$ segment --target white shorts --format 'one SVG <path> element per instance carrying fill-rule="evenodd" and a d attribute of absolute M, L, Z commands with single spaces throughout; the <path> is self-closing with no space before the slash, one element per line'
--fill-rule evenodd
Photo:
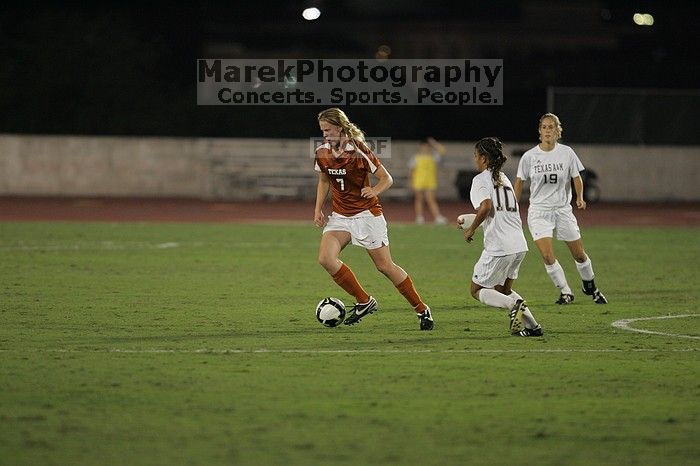
<path fill-rule="evenodd" d="M 366 211 L 351 217 L 346 217 L 334 212 L 328 218 L 328 222 L 324 228 L 323 233 L 330 231 L 344 231 L 350 233 L 352 244 L 368 249 L 375 249 L 389 245 L 388 233 L 386 220 L 383 215 L 375 216 L 368 211 Z"/>
<path fill-rule="evenodd" d="M 528 214 L 527 222 L 532 238 L 536 241 L 545 237 L 552 237 L 555 229 L 557 240 L 570 241 L 581 239 L 580 230 L 570 205 L 564 208 L 545 210 L 529 209 Z"/>
<path fill-rule="evenodd" d="M 520 266 L 526 254 L 526 251 L 521 252 L 504 256 L 491 256 L 484 250 L 479 259 L 475 265 L 472 277 L 473 282 L 485 288 L 493 288 L 497 285 L 503 285 L 508 278 L 513 279 L 517 279 Z"/>

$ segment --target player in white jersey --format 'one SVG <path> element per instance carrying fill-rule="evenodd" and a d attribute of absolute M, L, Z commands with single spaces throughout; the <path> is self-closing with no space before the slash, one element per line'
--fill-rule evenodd
<path fill-rule="evenodd" d="M 475 231 L 483 223 L 484 235 L 484 249 L 474 268 L 471 284 L 471 295 L 477 300 L 489 306 L 510 310 L 510 330 L 513 336 L 543 336 L 543 330 L 537 322 L 522 297 L 512 289 L 512 284 L 517 278 L 519 269 L 528 249 L 523 232 L 517 201 L 510 180 L 500 171 L 507 159 L 502 151 L 502 144 L 496 137 L 482 138 L 475 146 L 474 157 L 480 174 L 473 178 L 470 194 L 471 203 L 476 210 L 476 217 L 468 227 L 458 220 L 466 241 L 472 242 Z"/>
<path fill-rule="evenodd" d="M 556 229 L 557 239 L 565 241 L 576 263 L 576 266 L 583 283 L 583 293 L 591 296 L 596 304 L 607 304 L 607 300 L 595 284 L 592 263 L 585 251 L 577 222 L 571 204 L 571 181 L 573 180 L 576 190 L 576 204 L 579 209 L 586 209 L 586 203 L 583 196 L 584 187 L 580 172 L 585 169 L 573 149 L 557 142 L 561 138 L 562 128 L 558 117 L 550 112 L 540 118 L 539 128 L 540 144 L 525 152 L 519 163 L 515 185 L 515 195 L 519 200 L 524 180 L 530 180 L 530 192 L 528 216 L 528 227 L 544 261 L 546 270 L 553 283 L 561 292 L 556 304 L 568 304 L 574 301 L 574 295 L 567 282 L 563 268 L 556 259 L 553 248 L 553 234 Z"/>

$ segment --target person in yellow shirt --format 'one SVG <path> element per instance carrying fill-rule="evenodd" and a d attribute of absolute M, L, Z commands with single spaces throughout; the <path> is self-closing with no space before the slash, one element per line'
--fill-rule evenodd
<path fill-rule="evenodd" d="M 435 192 L 437 188 L 437 168 L 442 156 L 445 152 L 445 147 L 432 137 L 428 137 L 420 146 L 419 152 L 415 154 L 409 162 L 411 185 L 415 195 L 414 200 L 414 205 L 416 220 L 417 224 L 425 224 L 424 209 L 424 200 L 427 205 L 434 219 L 434 223 L 442 225 L 447 223 L 446 219 L 440 212 L 435 196 Z"/>

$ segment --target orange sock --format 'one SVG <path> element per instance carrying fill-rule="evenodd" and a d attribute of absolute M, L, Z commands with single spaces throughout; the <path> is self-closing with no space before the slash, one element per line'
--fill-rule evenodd
<path fill-rule="evenodd" d="M 357 280 L 356 277 L 350 268 L 343 264 L 339 270 L 332 276 L 333 280 L 349 294 L 355 297 L 358 303 L 365 303 L 369 301 L 369 296 L 362 287 Z"/>
<path fill-rule="evenodd" d="M 395 287 L 399 290 L 399 291 L 406 299 L 411 305 L 417 313 L 421 313 L 429 307 L 424 303 L 423 303 L 414 286 L 410 276 L 407 276 L 405 280 Z"/>

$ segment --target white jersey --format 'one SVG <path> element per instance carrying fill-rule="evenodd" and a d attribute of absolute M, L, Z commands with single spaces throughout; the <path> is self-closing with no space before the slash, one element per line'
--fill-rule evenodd
<path fill-rule="evenodd" d="M 530 208 L 549 209 L 564 207 L 570 205 L 571 199 L 571 179 L 579 176 L 584 167 L 576 154 L 571 147 L 557 143 L 551 151 L 544 151 L 538 145 L 524 153 L 518 166 L 517 177 L 523 180 L 530 180 Z"/>
<path fill-rule="evenodd" d="M 473 206 L 477 211 L 483 200 L 492 199 L 492 208 L 482 225 L 484 229 L 484 251 L 493 256 L 503 256 L 528 251 L 527 243 L 523 233 L 522 222 L 520 217 L 518 204 L 516 200 L 511 182 L 504 173 L 500 174 L 501 184 L 497 185 L 493 182 L 491 170 L 486 169 L 473 179 L 470 194 L 470 198 Z"/>

